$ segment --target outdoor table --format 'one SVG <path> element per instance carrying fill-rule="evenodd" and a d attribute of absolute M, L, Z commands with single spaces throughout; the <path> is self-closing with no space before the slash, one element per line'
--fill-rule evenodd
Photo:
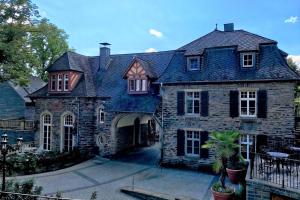
<path fill-rule="evenodd" d="M 280 174 L 280 162 L 282 162 L 282 160 L 289 157 L 289 154 L 281 152 L 267 152 L 267 154 L 274 158 L 275 158 L 276 166 L 278 174 L 279 172 Z"/>

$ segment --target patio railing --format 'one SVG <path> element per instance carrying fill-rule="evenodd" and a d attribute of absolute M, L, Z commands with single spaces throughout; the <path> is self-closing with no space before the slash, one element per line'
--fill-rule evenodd
<path fill-rule="evenodd" d="M 7 200 L 74 200 L 76 199 L 64 198 L 53 197 L 45 196 L 34 195 L 26 194 L 17 193 L 7 192 L 1 192 L 0 190 L 0 199 Z"/>
<path fill-rule="evenodd" d="M 287 187 L 289 188 L 300 189 L 300 161 L 286 158 L 276 158 L 271 156 L 267 154 L 253 154 L 250 164 L 250 179 L 255 178 L 253 179 L 258 179 L 269 182 L 279 185 L 283 188 Z"/>

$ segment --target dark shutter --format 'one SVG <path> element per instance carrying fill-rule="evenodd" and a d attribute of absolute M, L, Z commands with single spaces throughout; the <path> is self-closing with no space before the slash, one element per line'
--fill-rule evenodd
<path fill-rule="evenodd" d="M 209 150 L 205 148 L 202 148 L 202 145 L 205 144 L 205 143 L 208 139 L 208 133 L 207 131 L 204 131 L 200 132 L 200 134 L 201 147 L 200 152 L 200 158 L 208 158 L 209 154 Z"/>
<path fill-rule="evenodd" d="M 230 91 L 230 117 L 238 117 L 239 115 L 239 91 Z"/>
<path fill-rule="evenodd" d="M 258 106 L 257 111 L 258 111 L 257 116 L 259 118 L 266 118 L 267 116 L 267 91 L 265 90 L 259 90 L 257 96 L 258 96 L 257 99 L 258 99 L 257 106 Z"/>
<path fill-rule="evenodd" d="M 177 156 L 184 156 L 185 154 L 185 134 L 184 130 L 179 130 L 181 129 L 177 130 Z"/>
<path fill-rule="evenodd" d="M 206 117 L 208 116 L 209 106 L 209 96 L 208 91 L 202 91 L 201 94 L 201 116 Z"/>
<path fill-rule="evenodd" d="M 185 111 L 185 92 L 183 91 L 178 91 L 177 94 L 177 115 L 184 115 Z"/>

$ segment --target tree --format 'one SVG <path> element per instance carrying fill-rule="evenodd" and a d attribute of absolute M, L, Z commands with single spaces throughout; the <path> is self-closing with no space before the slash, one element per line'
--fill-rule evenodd
<path fill-rule="evenodd" d="M 297 65 L 290 56 L 288 59 L 287 57 L 287 63 L 289 67 L 298 73 L 299 73 L 299 70 Z"/>
<path fill-rule="evenodd" d="M 27 83 L 28 79 L 28 75 L 30 74 L 31 70 L 26 64 L 27 57 L 30 52 L 30 48 L 28 41 L 29 33 L 33 31 L 32 27 L 38 18 L 39 16 L 36 6 L 29 0 L 0 0 L 0 65 L 0 82 L 7 80 L 16 80 L 19 84 L 23 85 Z"/>
<path fill-rule="evenodd" d="M 39 23 L 34 26 L 36 31 L 32 32 L 30 39 L 31 53 L 31 59 L 28 61 L 30 65 L 39 77 L 47 82 L 47 74 L 45 70 L 48 67 L 60 56 L 69 49 L 67 41 L 68 37 L 64 30 L 58 28 L 58 27 L 51 23 L 46 19 L 42 19 Z"/>

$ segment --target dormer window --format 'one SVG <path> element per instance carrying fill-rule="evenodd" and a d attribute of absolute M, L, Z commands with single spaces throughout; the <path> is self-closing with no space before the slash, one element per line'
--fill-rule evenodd
<path fill-rule="evenodd" d="M 58 91 L 62 91 L 63 87 L 63 76 L 64 75 L 60 74 L 58 76 Z"/>
<path fill-rule="evenodd" d="M 56 90 L 56 75 L 51 75 L 51 90 L 54 91 Z"/>
<path fill-rule="evenodd" d="M 255 66 L 254 65 L 254 55 L 256 54 L 252 53 L 243 53 L 242 56 L 242 66 L 246 68 L 251 67 Z"/>
<path fill-rule="evenodd" d="M 68 91 L 68 90 L 69 86 L 68 88 L 69 82 L 69 76 L 70 75 L 66 74 L 64 76 L 64 91 Z"/>
<path fill-rule="evenodd" d="M 201 69 L 200 68 L 200 57 L 189 57 L 187 58 L 188 70 L 192 71 Z"/>
<path fill-rule="evenodd" d="M 54 72 L 49 74 L 49 86 L 48 88 L 50 93 L 54 93 L 57 92 L 61 93 L 68 92 L 72 90 L 76 84 L 80 77 L 78 73 L 76 72 L 71 72 L 66 71 L 62 72 Z M 73 81 L 70 81 L 71 80 Z"/>
<path fill-rule="evenodd" d="M 125 72 L 123 78 L 127 79 L 128 85 L 128 93 L 131 94 L 144 94 L 148 92 L 149 88 L 150 80 L 153 79 L 157 78 L 156 74 L 152 71 L 151 67 L 146 61 L 136 58 L 134 58 L 134 59 Z"/>

